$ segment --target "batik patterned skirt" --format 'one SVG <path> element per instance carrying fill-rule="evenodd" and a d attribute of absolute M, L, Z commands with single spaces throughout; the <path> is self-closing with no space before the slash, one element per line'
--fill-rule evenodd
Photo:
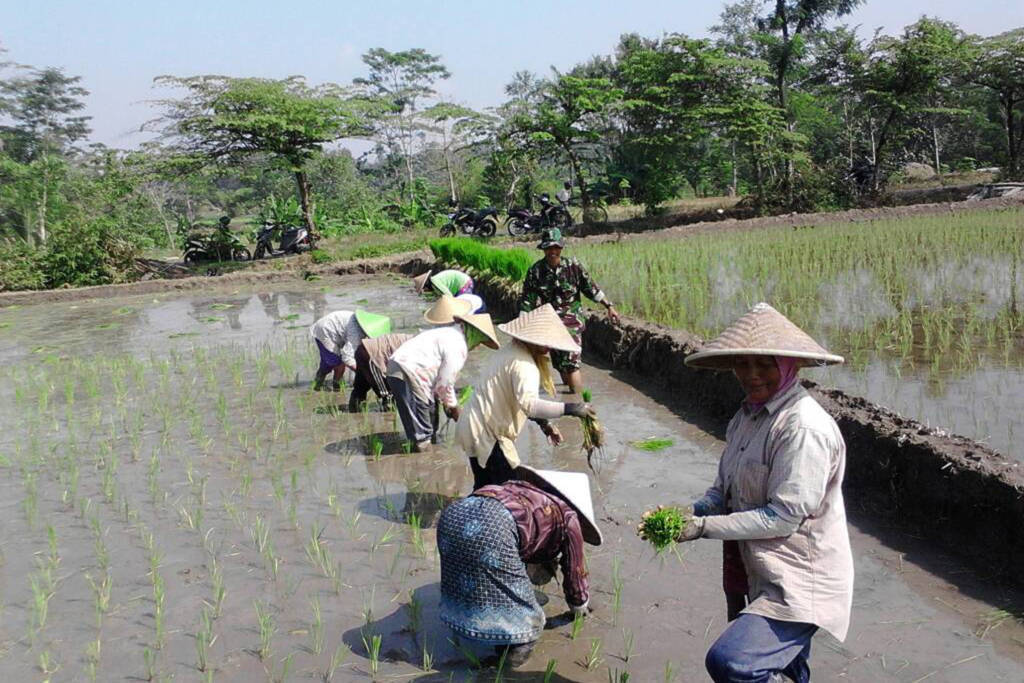
<path fill-rule="evenodd" d="M 533 588 L 518 550 L 518 531 L 511 513 L 496 499 L 479 496 L 471 496 L 452 503 L 442 514 L 436 530 L 441 561 L 441 595 L 440 618 L 460 636 L 496 645 L 528 643 L 538 639 L 544 627 L 545 615 L 535 598 Z"/>

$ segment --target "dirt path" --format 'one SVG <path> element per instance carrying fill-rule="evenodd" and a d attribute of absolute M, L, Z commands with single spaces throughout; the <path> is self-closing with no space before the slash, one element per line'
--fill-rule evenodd
<path fill-rule="evenodd" d="M 403 455 L 392 414 L 349 415 L 334 409 L 345 398 L 308 392 L 311 359 L 306 327 L 322 310 L 353 306 L 375 297 L 400 330 L 418 327 L 422 302 L 392 277 L 348 277 L 315 283 L 266 283 L 177 294 L 49 304 L 2 312 L 0 336 L 0 422 L 13 427 L 0 434 L 0 452 L 26 467 L 0 467 L 0 507 L 7 521 L 0 533 L 0 587 L 5 608 L 0 628 L 0 680 L 33 680 L 42 651 L 54 653 L 63 667 L 56 677 L 83 678 L 91 642 L 103 639 L 98 681 L 142 676 L 145 649 L 152 644 L 154 619 L 145 533 L 154 533 L 168 596 L 166 644 L 156 655 L 160 675 L 198 680 L 195 650 L 204 602 L 211 600 L 216 565 L 227 589 L 209 657 L 221 680 L 261 679 L 282 673 L 287 657 L 292 679 L 319 678 L 342 643 L 349 649 L 334 680 L 370 680 L 372 664 L 363 637 L 381 636 L 379 677 L 396 680 L 474 680 L 464 657 L 448 640 L 450 633 L 437 619 L 438 571 L 433 526 L 444 503 L 470 489 L 467 461 L 453 449 L 429 456 Z M 588 366 L 583 370 L 609 435 L 606 457 L 594 477 L 595 505 L 606 543 L 588 552 L 595 611 L 575 640 L 559 617 L 565 608 L 558 586 L 547 586 L 552 623 L 524 671 L 505 680 L 540 680 L 550 659 L 556 662 L 554 681 L 600 681 L 628 670 L 632 681 L 703 680 L 703 653 L 724 626 L 718 542 L 702 540 L 659 558 L 632 533 L 641 512 L 656 503 L 689 502 L 712 480 L 722 443 L 658 391 L 637 392 L 637 377 Z M 843 645 L 819 634 L 811 656 L 815 680 L 888 681 L 1019 681 L 1024 657 L 1024 629 L 998 610 L 1020 613 L 1024 600 L 927 547 L 850 511 L 857 575 L 851 633 Z M 577 423 L 561 419 L 568 443 L 553 449 L 530 424 L 519 439 L 520 451 L 532 466 L 586 471 Z M 53 524 L 61 557 L 51 619 L 45 628 L 33 631 L 30 580 L 47 554 L 45 524 Z M 97 630 L 88 577 L 99 578 L 93 529 L 99 528 L 112 562 L 113 606 Z M 36 524 L 26 523 L 29 484 L 23 478 L 35 450 L 60 454 L 32 479 Z M 339 562 L 335 580 L 309 558 L 311 535 Z M 255 601 L 273 617 L 272 652 L 263 658 Z M 64 377 L 80 387 L 71 432 L 65 426 Z M 650 436 L 672 438 L 675 444 L 657 454 L 638 450 L 629 442 Z M 321 605 L 325 647 L 314 648 L 311 602 Z M 261 523 L 269 530 L 273 568 L 253 545 Z M 474 352 L 462 379 L 470 383 L 487 357 Z M 68 453 L 82 460 L 69 502 Z M 32 394 L 42 381 L 55 389 L 47 407 Z M 97 377 L 105 388 L 92 399 L 80 391 Z M 129 431 L 136 414 L 142 422 L 136 445 Z M 113 481 L 107 452 L 120 454 Z M 197 506 L 205 511 L 196 529 L 189 525 Z M 379 438 L 381 455 L 370 454 Z"/>

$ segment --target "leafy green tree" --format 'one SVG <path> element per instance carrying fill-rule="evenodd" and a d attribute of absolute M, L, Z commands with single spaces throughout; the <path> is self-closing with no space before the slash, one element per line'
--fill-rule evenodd
<path fill-rule="evenodd" d="M 961 71 L 964 61 L 965 37 L 954 24 L 924 17 L 905 29 L 900 37 L 879 36 L 869 47 L 869 58 L 859 83 L 868 104 L 880 122 L 874 147 L 874 161 L 872 171 L 872 185 L 876 192 L 880 190 L 896 160 L 895 150 L 915 131 L 911 125 L 915 116 L 934 111 L 936 98 L 950 83 L 950 76 Z"/>
<path fill-rule="evenodd" d="M 301 76 L 278 80 L 216 76 L 173 77 L 163 76 L 154 80 L 157 86 L 183 88 L 188 92 L 183 98 L 160 100 L 165 114 L 145 127 L 162 131 L 164 138 L 171 141 L 176 154 L 173 165 L 179 172 L 189 172 L 212 164 L 231 163 L 255 155 L 264 155 L 293 174 L 307 228 L 315 229 L 307 165 L 322 149 L 324 145 L 339 139 L 364 136 L 370 133 L 370 120 L 375 105 L 332 83 L 311 88 Z"/>
<path fill-rule="evenodd" d="M 1007 33 L 989 38 L 970 37 L 966 62 L 969 66 L 967 76 L 969 81 L 989 90 L 997 100 L 1004 137 L 1005 166 L 1003 176 L 1010 179 L 1024 178 L 1024 85 L 1024 29 L 1018 29 Z"/>
<path fill-rule="evenodd" d="M 427 130 L 440 137 L 440 146 L 449 187 L 449 196 L 452 201 L 459 200 L 459 193 L 456 186 L 455 167 L 459 154 L 465 152 L 488 137 L 493 129 L 494 117 L 463 106 L 448 102 L 441 102 L 423 111 L 423 117 L 433 125 Z"/>
<path fill-rule="evenodd" d="M 586 212 L 591 202 L 583 166 L 584 161 L 593 155 L 611 124 L 611 114 L 621 101 L 622 91 L 607 78 L 582 77 L 555 72 L 553 79 L 543 82 L 529 106 L 515 112 L 508 122 L 512 140 L 532 148 L 539 154 L 564 159 L 570 167 L 579 188 L 581 201 Z"/>
<path fill-rule="evenodd" d="M 368 76 L 354 79 L 353 83 L 363 89 L 364 94 L 379 104 L 381 114 L 373 120 L 373 131 L 380 151 L 398 155 L 405 170 L 406 190 L 410 203 L 413 199 L 414 185 L 413 157 L 416 153 L 418 134 L 425 131 L 427 123 L 420 110 L 422 101 L 436 96 L 435 84 L 440 79 L 448 79 L 450 74 L 438 55 L 433 55 L 420 48 L 394 52 L 381 48 L 373 48 L 363 55 L 362 60 L 369 70 Z"/>

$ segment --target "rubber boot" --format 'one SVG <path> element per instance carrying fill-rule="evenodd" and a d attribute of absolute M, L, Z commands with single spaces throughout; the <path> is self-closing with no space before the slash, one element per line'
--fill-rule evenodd
<path fill-rule="evenodd" d="M 318 370 L 315 376 L 312 387 L 314 391 L 321 391 L 324 386 L 325 380 L 329 372 Z"/>

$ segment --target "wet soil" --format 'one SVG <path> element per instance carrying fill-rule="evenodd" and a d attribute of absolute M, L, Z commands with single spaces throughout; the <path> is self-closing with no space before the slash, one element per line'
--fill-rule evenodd
<path fill-rule="evenodd" d="M 469 491 L 469 466 L 453 446 L 429 455 L 405 455 L 393 413 L 342 413 L 345 395 L 312 393 L 307 385 L 316 360 L 305 328 L 323 310 L 361 305 L 392 315 L 398 329 L 417 328 L 422 304 L 402 282 L 380 276 L 206 290 L 163 297 L 145 296 L 18 308 L 4 313 L 13 324 L 0 330 L 0 505 L 6 521 L 0 535 L 0 680 L 36 680 L 43 652 L 60 668 L 52 680 L 88 680 L 89 644 L 101 641 L 96 680 L 145 679 L 147 647 L 159 677 L 201 680 L 196 654 L 204 609 L 213 610 L 218 582 L 225 588 L 207 657 L 217 680 L 268 679 L 319 680 L 339 652 L 334 680 L 372 680 L 374 666 L 366 646 L 380 635 L 379 680 L 494 680 L 495 671 L 474 672 L 437 617 L 439 569 L 432 526 L 445 503 Z M 595 610 L 573 640 L 558 585 L 547 585 L 549 626 L 528 664 L 507 680 L 540 680 L 550 659 L 556 661 L 554 681 L 604 681 L 626 670 L 633 681 L 703 680 L 703 654 L 724 626 L 719 543 L 701 540 L 659 557 L 632 532 L 644 509 L 658 503 L 686 503 L 711 482 L 722 446 L 715 420 L 677 401 L 674 391 L 624 367 L 585 367 L 584 372 L 610 439 L 591 479 L 605 545 L 587 550 Z M 857 575 L 852 628 L 845 644 L 819 633 L 811 656 L 815 680 L 892 681 L 1020 680 L 1024 630 L 1011 616 L 1024 608 L 1021 597 L 850 502 Z M 519 450 L 534 467 L 587 471 L 576 421 L 561 419 L 567 443 L 555 449 L 529 424 L 518 441 Z M 31 578 L 39 580 L 51 556 L 46 526 L 53 526 L 58 557 L 46 623 L 35 628 Z M 153 571 L 166 584 L 164 647 L 157 649 Z M 91 585 L 109 571 L 113 584 L 110 608 L 97 622 Z M 672 446 L 652 454 L 630 444 L 648 436 L 673 439 Z M 488 352 L 473 352 L 460 382 L 471 383 Z M 273 625 L 264 653 L 256 603 Z M 319 644 L 312 600 L 319 603 L 324 643 Z M 272 550 L 257 548 L 262 529 Z"/>

